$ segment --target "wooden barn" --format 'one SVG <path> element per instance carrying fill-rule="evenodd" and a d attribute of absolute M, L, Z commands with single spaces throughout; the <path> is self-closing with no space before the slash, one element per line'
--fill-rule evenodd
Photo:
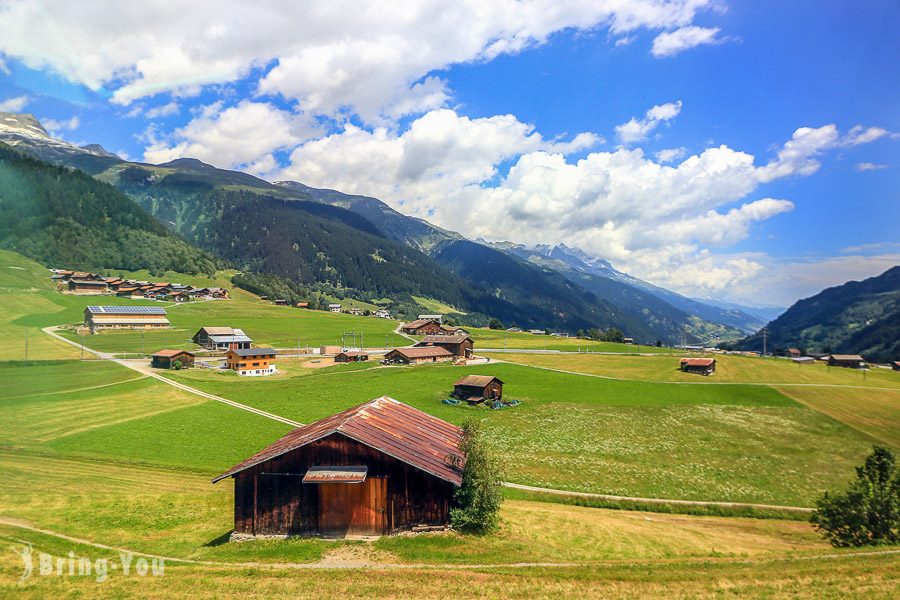
<path fill-rule="evenodd" d="M 680 370 L 686 372 L 700 374 L 707 376 L 715 372 L 716 366 L 716 360 L 712 358 L 682 358 L 680 361 Z"/>
<path fill-rule="evenodd" d="M 106 329 L 146 329 L 165 328 L 171 326 L 162 307 L 142 306 L 87 306 L 84 311 L 84 323 L 93 333 Z"/>
<path fill-rule="evenodd" d="M 270 348 L 258 348 L 236 349 L 232 348 L 227 351 L 225 360 L 226 368 L 236 371 L 238 375 L 247 376 L 262 376 L 274 374 L 277 370 L 272 362 L 276 357 L 276 353 L 274 349 Z"/>
<path fill-rule="evenodd" d="M 502 395 L 503 381 L 496 377 L 485 375 L 468 375 L 455 382 L 452 396 L 461 400 L 474 403 L 482 402 L 486 400 L 498 400 L 502 399 Z"/>
<path fill-rule="evenodd" d="M 858 355 L 847 355 L 833 354 L 828 357 L 828 366 L 833 366 L 847 368 L 853 368 L 857 369 L 866 367 L 866 363 L 862 356 Z"/>
<path fill-rule="evenodd" d="M 458 449 L 461 432 L 456 426 L 388 397 L 383 396 L 319 421 L 297 428 L 258 453 L 215 478 L 213 483 L 229 477 L 234 478 L 234 532 L 247 535 L 320 535 L 332 537 L 384 535 L 402 531 L 447 527 L 454 490 L 461 484 L 463 459 Z"/>
<path fill-rule="evenodd" d="M 243 330 L 229 327 L 214 327 L 204 326 L 192 338 L 193 342 L 204 347 L 215 350 L 240 349 L 249 349 L 253 340 L 245 334 Z"/>
<path fill-rule="evenodd" d="M 430 347 L 403 347 L 394 349 L 385 354 L 384 362 L 390 364 L 416 364 L 442 362 L 451 362 L 454 358 L 453 353 L 446 349 L 441 347 L 432 346 Z"/>
<path fill-rule="evenodd" d="M 798 358 L 802 356 L 802 355 L 801 351 L 797 348 L 788 348 L 787 352 L 787 356 L 791 358 Z"/>
<path fill-rule="evenodd" d="M 449 351 L 455 356 L 459 358 L 469 358 L 473 355 L 474 345 L 472 338 L 467 335 L 427 335 L 419 342 L 415 344 L 415 347 L 439 347 L 444 348 Z"/>
<path fill-rule="evenodd" d="M 361 362 L 369 360 L 369 355 L 367 352 L 357 351 L 343 351 L 334 356 L 334 361 L 340 363 Z"/>
<path fill-rule="evenodd" d="M 401 332 L 410 335 L 435 335 L 441 333 L 443 330 L 441 323 L 437 320 L 433 319 L 418 319 L 404 324 L 401 328 Z"/>
<path fill-rule="evenodd" d="M 104 280 L 86 279 L 77 279 L 73 278 L 68 280 L 68 291 L 80 295 L 100 295 L 106 293 L 108 290 L 108 284 Z"/>
<path fill-rule="evenodd" d="M 194 366 L 195 355 L 190 352 L 182 350 L 162 350 L 151 355 L 151 365 L 153 368 L 168 369 L 172 369 L 176 361 L 180 362 L 182 368 L 188 368 Z"/>
<path fill-rule="evenodd" d="M 891 364 L 893 370 L 896 371 L 900 371 L 900 361 L 893 361 Z"/>

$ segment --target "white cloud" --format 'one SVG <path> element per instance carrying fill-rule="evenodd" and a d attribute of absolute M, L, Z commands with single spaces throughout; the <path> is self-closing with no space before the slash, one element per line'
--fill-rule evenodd
<path fill-rule="evenodd" d="M 204 85 L 230 83 L 252 74 L 261 76 L 260 91 L 297 101 L 303 109 L 327 116 L 350 110 L 371 124 L 444 106 L 451 94 L 439 73 L 451 65 L 488 60 L 545 43 L 553 33 L 568 29 L 583 31 L 606 28 L 616 40 L 642 29 L 657 31 L 690 26 L 696 14 L 716 6 L 715 0 L 528 0 L 458 1 L 420 0 L 403 4 L 402 9 L 385 9 L 383 2 L 347 0 L 284 3 L 199 0 L 187 3 L 144 3 L 98 2 L 77 5 L 63 0 L 36 2 L 21 0 L 0 5 L 0 52 L 34 69 L 49 68 L 71 81 L 112 92 L 114 101 L 123 104 L 160 93 L 197 94 Z"/>
<path fill-rule="evenodd" d="M 627 122 L 615 127 L 617 137 L 622 144 L 627 145 L 642 141 L 661 123 L 671 120 L 680 113 L 682 105 L 680 100 L 673 103 L 668 103 L 654 106 L 647 111 L 643 119 L 632 118 Z"/>
<path fill-rule="evenodd" d="M 152 119 L 178 114 L 180 111 L 180 107 L 178 103 L 174 101 L 169 102 L 169 103 L 149 109 L 144 113 L 147 118 Z"/>
<path fill-rule="evenodd" d="M 153 163 L 161 163 L 184 157 L 196 158 L 222 168 L 234 168 L 243 167 L 256 173 L 265 173 L 278 166 L 270 153 L 280 150 L 293 147 L 319 132 L 306 117 L 282 110 L 270 104 L 245 100 L 236 105 L 224 108 L 222 101 L 206 106 L 184 127 L 177 130 L 171 136 L 160 138 L 155 127 L 149 127 L 145 137 L 149 144 L 144 153 L 144 160 Z"/>
<path fill-rule="evenodd" d="M 0 73 L 5 74 L 3 75 L 8 75 L 12 74 L 10 69 L 2 57 L 0 57 Z"/>
<path fill-rule="evenodd" d="M 865 128 L 861 125 L 857 125 L 848 131 L 842 142 L 845 146 L 855 146 L 861 144 L 869 143 L 889 134 L 888 130 L 878 127 L 873 127 Z"/>
<path fill-rule="evenodd" d="M 663 163 L 667 163 L 679 160 L 686 155 L 686 148 L 682 147 L 678 147 L 676 148 L 671 148 L 658 151 L 655 155 L 658 162 Z"/>
<path fill-rule="evenodd" d="M 21 112 L 29 102 L 30 98 L 26 95 L 20 95 L 22 96 L 12 97 L 0 102 L 0 112 L 12 112 L 14 113 Z"/>
<path fill-rule="evenodd" d="M 879 164 L 868 162 L 860 162 L 855 165 L 856 170 L 861 172 L 877 170 L 885 169 L 889 166 L 885 164 Z"/>
<path fill-rule="evenodd" d="M 651 52 L 655 57 L 666 57 L 675 55 L 683 51 L 700 45 L 704 45 L 721 43 L 721 38 L 717 38 L 720 28 L 707 28 L 696 26 L 685 26 L 674 31 L 661 33 L 654 39 Z"/>
<path fill-rule="evenodd" d="M 755 156 L 721 145 L 687 157 L 677 148 L 653 160 L 640 149 L 593 150 L 579 160 L 568 160 L 565 154 L 587 149 L 595 138 L 584 133 L 569 142 L 545 139 L 530 126 L 509 115 L 474 120 L 443 108 L 416 119 L 404 133 L 381 127 L 371 131 L 348 124 L 342 131 L 303 143 L 291 153 L 291 164 L 276 175 L 282 179 L 295 179 L 314 186 L 379 197 L 397 209 L 474 238 L 552 244 L 563 241 L 612 262 L 617 267 L 658 284 L 695 295 L 728 293 L 758 279 L 766 266 L 765 257 L 727 254 L 728 248 L 748 237 L 758 224 L 793 209 L 790 200 L 752 197 L 762 184 L 777 178 L 811 174 L 820 166 L 815 158 L 830 148 L 839 148 L 843 138 L 835 125 L 798 129 L 768 163 L 758 164 Z M 647 118 L 661 119 L 677 112 L 674 107 L 651 109 Z M 662 159 L 678 155 L 678 164 L 667 165 Z M 505 176 L 499 170 L 500 164 L 511 164 Z"/>
<path fill-rule="evenodd" d="M 41 119 L 41 122 L 45 129 L 52 134 L 57 134 L 63 131 L 77 129 L 80 125 L 80 120 L 78 116 L 74 116 L 66 120 L 46 119 Z"/>

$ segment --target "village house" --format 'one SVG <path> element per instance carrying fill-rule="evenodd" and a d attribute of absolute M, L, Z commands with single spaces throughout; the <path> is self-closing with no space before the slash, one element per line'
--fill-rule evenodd
<path fill-rule="evenodd" d="M 400 331 L 408 335 L 435 335 L 441 333 L 443 330 L 441 323 L 437 320 L 433 319 L 419 319 L 403 324 Z"/>
<path fill-rule="evenodd" d="M 857 369 L 866 367 L 866 363 L 862 356 L 858 355 L 849 355 L 833 354 L 828 357 L 828 366 L 833 366 L 845 368 L 852 368 Z"/>
<path fill-rule="evenodd" d="M 435 346 L 428 346 L 426 347 L 406 347 L 396 348 L 386 353 L 384 360 L 384 364 L 406 364 L 413 365 L 425 363 L 448 362 L 452 361 L 454 357 L 453 353 L 444 348 Z"/>
<path fill-rule="evenodd" d="M 176 363 L 179 363 L 180 368 L 188 368 L 194 366 L 195 356 L 192 352 L 181 350 L 162 350 L 151 355 L 151 364 L 152 368 L 167 369 L 175 368 Z"/>
<path fill-rule="evenodd" d="M 309 307 L 309 303 L 307 302 L 297 302 L 296 305 L 297 308 L 307 308 Z"/>
<path fill-rule="evenodd" d="M 634 340 L 633 338 L 625 337 L 627 338 L 623 338 L 623 343 L 627 345 L 634 345 Z"/>
<path fill-rule="evenodd" d="M 474 345 L 472 338 L 467 335 L 426 335 L 423 339 L 415 344 L 414 347 L 439 347 L 444 348 L 449 351 L 455 356 L 459 358 L 471 358 L 473 353 Z"/>
<path fill-rule="evenodd" d="M 343 351 L 335 355 L 334 360 L 337 363 L 361 362 L 369 360 L 369 354 L 362 351 Z"/>
<path fill-rule="evenodd" d="M 386 309 L 380 309 L 376 311 L 375 310 L 374 316 L 378 318 L 390 319 L 391 317 L 390 311 Z"/>
<path fill-rule="evenodd" d="M 242 331 L 244 330 L 228 327 L 209 327 L 207 326 L 200 329 L 192 338 L 193 342 L 199 345 L 212 350 L 235 349 L 249 349 L 253 340 Z"/>
<path fill-rule="evenodd" d="M 791 358 L 798 358 L 802 356 L 802 352 L 797 348 L 788 348 L 787 352 L 787 356 Z"/>
<path fill-rule="evenodd" d="M 275 305 L 280 306 L 288 306 L 288 300 L 284 299 L 276 299 L 274 302 Z"/>
<path fill-rule="evenodd" d="M 815 358 L 808 356 L 801 356 L 795 357 L 789 359 L 794 363 L 802 365 L 805 364 L 815 364 L 816 360 Z"/>
<path fill-rule="evenodd" d="M 108 290 L 108 285 L 105 281 L 93 279 L 78 279 L 70 278 L 67 283 L 68 291 L 75 294 L 84 295 L 98 295 L 105 294 Z"/>
<path fill-rule="evenodd" d="M 234 478 L 234 537 L 261 535 L 319 535 L 333 537 L 385 535 L 410 530 L 416 531 L 447 528 L 450 523 L 449 515 L 455 489 L 461 485 L 464 459 L 458 448 L 462 432 L 456 426 L 388 397 L 383 396 L 319 421 L 295 429 L 266 448 L 213 479 L 213 484 L 228 477 Z"/>
<path fill-rule="evenodd" d="M 87 306 L 84 311 L 84 325 L 93 333 L 105 329 L 149 329 L 170 327 L 170 323 L 166 316 L 166 312 L 162 307 L 140 306 Z"/>
<path fill-rule="evenodd" d="M 712 358 L 682 358 L 680 361 L 680 370 L 685 372 L 705 375 L 706 376 L 710 375 L 715 372 L 716 366 L 716 360 Z"/>
<path fill-rule="evenodd" d="M 442 325 L 441 331 L 438 333 L 445 335 L 468 335 L 469 331 L 460 326 L 450 326 Z"/>
<path fill-rule="evenodd" d="M 443 322 L 443 314 L 421 314 L 417 316 L 417 320 L 432 320 L 436 321 L 440 324 L 444 323 Z"/>
<path fill-rule="evenodd" d="M 478 403 L 488 400 L 498 400 L 502 399 L 502 395 L 503 381 L 496 377 L 485 375 L 468 375 L 455 382 L 452 396 L 459 399 L 472 403 Z"/>
<path fill-rule="evenodd" d="M 341 304 L 329 304 L 327 309 L 331 312 L 336 313 L 340 313 L 341 311 Z"/>
<path fill-rule="evenodd" d="M 227 351 L 226 356 L 226 368 L 235 371 L 240 375 L 245 376 L 262 376 L 274 374 L 277 370 L 272 362 L 275 360 L 276 354 L 275 350 L 271 348 L 259 348 L 237 349 L 232 348 Z"/>
<path fill-rule="evenodd" d="M 356 316 L 360 316 L 363 314 L 363 310 L 361 308 L 357 307 L 351 307 L 349 311 L 350 314 Z"/>

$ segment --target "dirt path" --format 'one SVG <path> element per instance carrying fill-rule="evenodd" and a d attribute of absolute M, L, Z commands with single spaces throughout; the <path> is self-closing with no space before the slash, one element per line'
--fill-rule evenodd
<path fill-rule="evenodd" d="M 703 507 L 738 508 L 751 508 L 767 510 L 775 510 L 808 514 L 812 512 L 812 508 L 763 504 L 717 501 L 698 501 L 670 499 L 633 497 L 583 492 L 576 492 L 564 490 L 550 489 L 507 482 L 503 482 L 504 487 L 526 491 L 572 497 L 579 497 L 613 501 L 625 501 L 649 504 Z"/>

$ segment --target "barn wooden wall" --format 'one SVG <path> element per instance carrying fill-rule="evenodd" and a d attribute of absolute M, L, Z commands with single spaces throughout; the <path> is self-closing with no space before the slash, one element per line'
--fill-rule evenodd
<path fill-rule="evenodd" d="M 453 485 L 337 433 L 322 439 L 239 473 L 235 477 L 235 530 L 240 533 L 259 534 L 313 534 L 318 532 L 318 484 L 301 484 L 302 477 L 310 466 L 347 466 L 368 465 L 368 477 L 388 477 L 387 504 L 387 533 L 407 529 L 419 525 L 448 525 L 450 505 L 454 489 Z"/>

